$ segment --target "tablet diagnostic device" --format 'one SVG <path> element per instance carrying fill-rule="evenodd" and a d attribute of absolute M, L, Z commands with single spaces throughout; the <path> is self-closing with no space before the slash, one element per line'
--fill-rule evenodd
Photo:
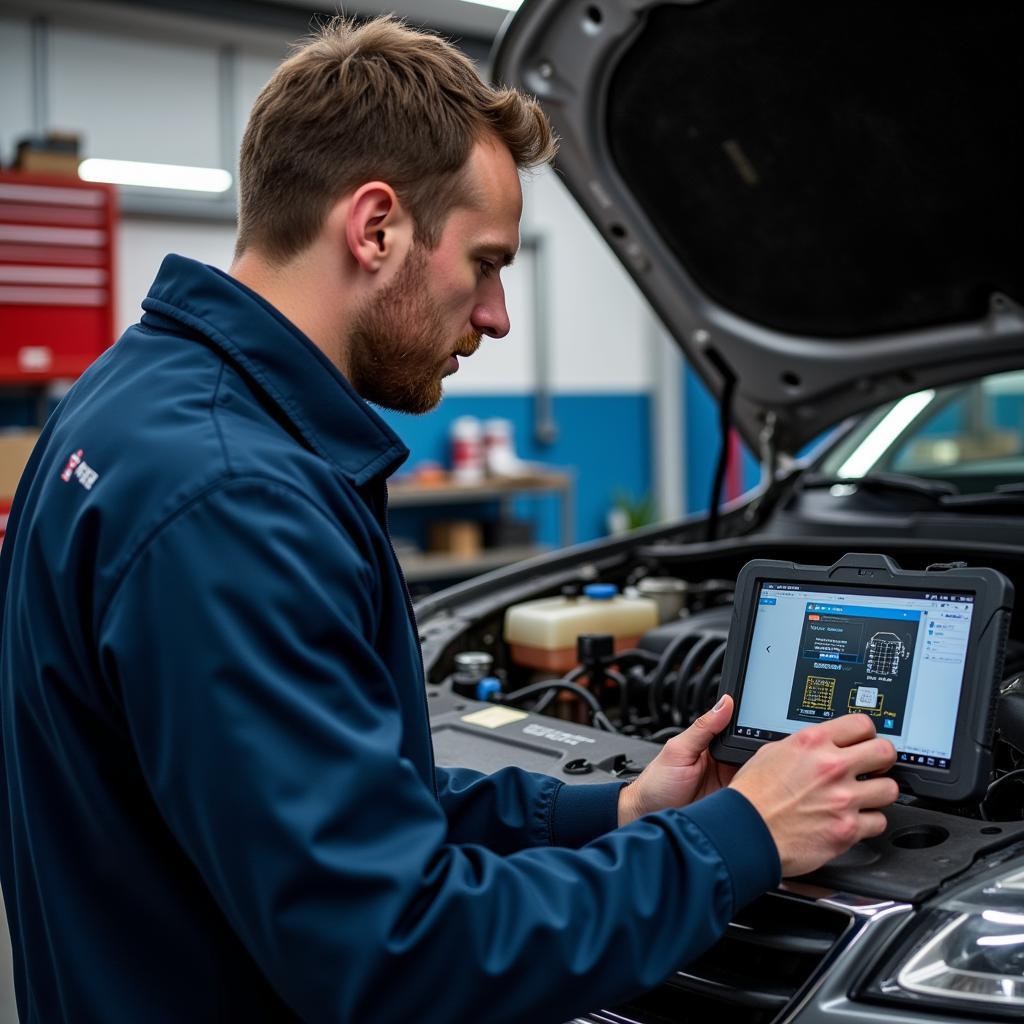
<path fill-rule="evenodd" d="M 865 713 L 873 719 L 878 735 L 891 739 L 898 753 L 892 774 L 906 791 L 936 799 L 961 802 L 979 797 L 989 781 L 995 709 L 1013 596 L 1013 585 L 996 570 L 959 566 L 924 572 L 903 571 L 886 555 L 850 553 L 830 567 L 803 566 L 788 562 L 757 560 L 747 563 L 738 578 L 730 640 L 719 694 L 730 693 L 736 702 L 732 722 L 713 747 L 714 756 L 728 763 L 745 763 L 762 744 L 848 713 Z"/>

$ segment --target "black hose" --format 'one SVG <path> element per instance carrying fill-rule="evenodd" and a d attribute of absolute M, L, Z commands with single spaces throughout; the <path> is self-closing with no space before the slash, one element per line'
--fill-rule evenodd
<path fill-rule="evenodd" d="M 656 742 L 666 741 L 682 733 L 684 730 L 679 727 L 674 726 L 661 729 L 647 738 L 651 741 Z"/>
<path fill-rule="evenodd" d="M 656 665 L 660 661 L 660 656 L 650 651 L 637 648 L 632 648 L 617 653 L 606 660 L 610 664 L 620 664 L 624 661 L 628 661 L 633 660 L 645 662 L 652 665 Z"/>
<path fill-rule="evenodd" d="M 653 671 L 651 678 L 652 683 L 663 683 L 666 676 L 681 649 L 695 639 L 695 635 L 687 633 L 678 637 L 669 644 L 660 655 L 658 662 Z"/>
<path fill-rule="evenodd" d="M 991 782 L 987 788 L 984 796 L 979 806 L 979 811 L 983 820 L 991 820 L 988 815 L 987 803 L 996 790 L 1004 783 L 1010 781 L 1024 781 L 1024 768 L 1012 770 L 1008 772 Z"/>
<path fill-rule="evenodd" d="M 691 721 L 703 712 L 708 701 L 708 696 L 705 692 L 709 683 L 713 681 L 714 673 L 720 669 L 728 647 L 728 642 L 724 639 L 705 662 L 688 691 L 683 697 L 690 696 L 689 707 L 681 707 L 680 710 L 687 722 Z"/>
<path fill-rule="evenodd" d="M 679 652 L 694 640 L 693 634 L 686 633 L 679 636 L 669 643 L 660 655 L 659 659 L 648 680 L 648 692 L 649 708 L 652 720 L 656 722 L 660 716 L 660 706 L 661 688 L 667 675 Z"/>
<path fill-rule="evenodd" d="M 684 724 L 682 714 L 678 705 L 681 693 L 696 665 L 702 656 L 706 656 L 708 649 L 721 643 L 720 638 L 710 635 L 704 635 L 689 652 L 683 661 L 672 687 L 669 703 L 673 724 L 679 726 Z"/>
<path fill-rule="evenodd" d="M 617 733 L 618 731 L 604 713 L 596 697 L 583 687 L 571 682 L 563 680 L 555 680 L 530 684 L 505 696 L 502 703 L 512 703 L 534 694 L 549 691 L 564 691 L 573 693 L 585 702 L 592 712 L 592 720 L 598 727 L 610 732 Z"/>
<path fill-rule="evenodd" d="M 552 689 L 544 695 L 532 709 L 533 713 L 540 714 L 544 712 L 557 696 L 559 691 Z M 585 674 L 582 667 L 578 666 L 562 677 L 562 681 L 571 683 Z"/>
<path fill-rule="evenodd" d="M 557 696 L 559 692 L 552 688 L 549 692 L 545 693 L 531 710 L 533 713 L 540 714 L 544 713 Z"/>

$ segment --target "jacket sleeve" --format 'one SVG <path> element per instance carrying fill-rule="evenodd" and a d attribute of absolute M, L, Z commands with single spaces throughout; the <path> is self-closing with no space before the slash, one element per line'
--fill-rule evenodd
<path fill-rule="evenodd" d="M 451 843 L 481 843 L 497 853 L 507 854 L 529 847 L 547 845 L 577 848 L 617 827 L 619 794 L 624 784 L 620 782 L 576 785 L 568 785 L 556 778 L 509 766 L 489 775 L 470 769 L 437 767 L 435 771 L 438 796 L 448 822 L 447 841 Z"/>
<path fill-rule="evenodd" d="M 560 1021 L 650 987 L 715 941 L 736 909 L 778 881 L 780 865 L 764 823 L 741 795 L 727 789 L 683 811 L 664 811 L 600 836 L 576 851 L 559 846 L 522 849 L 505 857 L 478 844 L 449 842 L 449 824 L 435 794 L 400 753 L 400 712 L 396 687 L 367 638 L 374 636 L 373 572 L 347 532 L 307 496 L 273 481 L 237 479 L 195 501 L 160 529 L 135 558 L 100 616 L 99 654 L 106 679 L 121 699 L 143 773 L 161 813 L 235 931 L 276 990 L 302 1019 L 312 1022 Z M 457 984 L 438 984 L 457 970 Z"/>

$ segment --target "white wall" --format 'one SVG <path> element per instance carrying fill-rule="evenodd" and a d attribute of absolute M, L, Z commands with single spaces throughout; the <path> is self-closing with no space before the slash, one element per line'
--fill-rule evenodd
<path fill-rule="evenodd" d="M 646 392 L 652 387 L 652 371 L 646 349 L 653 319 L 644 298 L 552 170 L 538 173 L 528 186 L 524 222 L 526 230 L 543 231 L 550 239 L 552 275 L 550 291 L 553 385 L 560 392 Z"/>
<path fill-rule="evenodd" d="M 216 101 L 218 82 L 218 55 L 216 47 L 187 44 L 55 25 L 51 28 L 50 67 L 51 121 L 53 128 L 83 132 L 84 155 L 209 167 L 220 166 L 219 123 Z"/>
<path fill-rule="evenodd" d="M 235 85 L 236 91 L 235 136 L 240 141 L 244 132 L 250 110 L 258 95 L 273 73 L 279 62 L 278 58 L 265 55 L 243 52 L 237 55 Z M 282 45 L 282 58 L 284 55 L 284 46 Z"/>
<path fill-rule="evenodd" d="M 118 235 L 117 300 L 115 323 L 118 334 L 138 320 L 142 312 L 140 303 L 147 293 L 164 256 L 169 253 L 177 253 L 226 270 L 231 261 L 235 234 L 233 225 L 200 221 L 178 221 L 161 218 L 128 217 L 122 219 Z"/>
<path fill-rule="evenodd" d="M 31 34 L 28 20 L 15 18 L 0 12 L 0 163 L 6 164 L 13 159 L 16 139 L 30 131 L 32 126 L 31 63 Z"/>

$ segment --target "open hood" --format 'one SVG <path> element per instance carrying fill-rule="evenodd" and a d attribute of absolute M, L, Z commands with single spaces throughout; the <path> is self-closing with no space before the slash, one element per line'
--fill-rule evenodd
<path fill-rule="evenodd" d="M 954 3 L 937 0 L 863 0 L 856 4 L 745 0 L 527 0 L 499 37 L 494 77 L 538 96 L 562 141 L 556 168 L 716 396 L 732 395 L 733 421 L 750 445 L 791 453 L 846 416 L 915 390 L 1024 365 L 1024 111 L 1019 49 L 1024 32 L 1024 5 Z"/>

